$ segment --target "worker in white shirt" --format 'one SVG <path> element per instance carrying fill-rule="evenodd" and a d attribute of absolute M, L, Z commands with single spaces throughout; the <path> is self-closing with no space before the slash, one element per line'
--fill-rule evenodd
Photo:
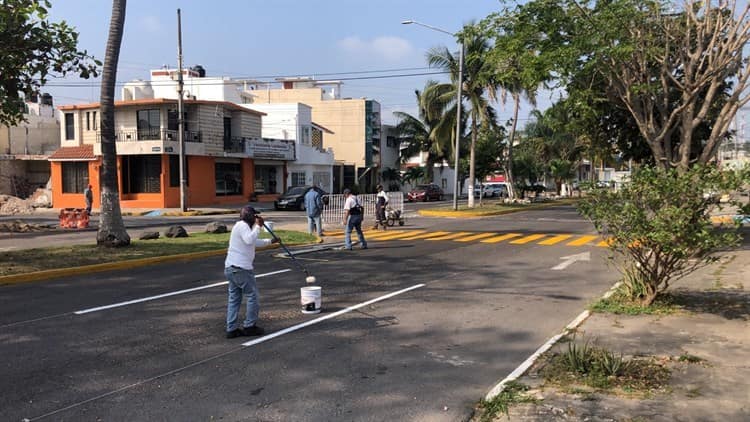
<path fill-rule="evenodd" d="M 225 275 L 228 281 L 228 301 L 226 323 L 226 338 L 234 338 L 240 336 L 256 336 L 265 334 L 263 328 L 257 325 L 259 310 L 259 300 L 253 265 L 255 256 L 255 248 L 269 245 L 279 241 L 275 239 L 260 239 L 259 235 L 265 221 L 254 208 L 248 205 L 242 208 L 239 221 L 233 226 L 230 236 L 228 251 L 225 261 Z M 246 316 L 241 328 L 239 325 L 239 312 L 243 296 L 246 297 Z"/>
<path fill-rule="evenodd" d="M 383 186 L 379 184 L 376 188 L 378 192 L 376 198 L 376 209 L 375 222 L 374 229 L 377 229 L 379 224 L 383 229 L 387 228 L 386 212 L 386 208 L 388 203 L 388 194 L 384 191 Z"/>

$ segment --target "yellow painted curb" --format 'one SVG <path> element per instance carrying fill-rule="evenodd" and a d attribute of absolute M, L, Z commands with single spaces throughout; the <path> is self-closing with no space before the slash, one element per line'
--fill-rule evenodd
<path fill-rule="evenodd" d="M 128 269 L 150 265 L 185 260 L 192 260 L 222 255 L 226 253 L 226 249 L 197 252 L 184 254 L 144 258 L 97 264 L 76 267 L 46 270 L 20 274 L 0 276 L 0 285 L 11 285 L 44 280 L 55 278 L 108 271 L 112 271 Z M 257 248 L 259 251 L 278 248 L 279 244 L 273 244 L 268 246 Z"/>
<path fill-rule="evenodd" d="M 444 210 L 446 211 L 434 210 L 418 210 L 418 212 L 421 216 L 438 217 L 465 217 L 472 218 L 487 217 L 507 214 L 521 212 L 529 210 L 545 208 L 550 206 L 559 205 L 565 205 L 560 203 L 545 203 L 547 204 L 530 205 L 512 209 L 492 211 L 476 212 L 468 210 L 462 211 Z"/>

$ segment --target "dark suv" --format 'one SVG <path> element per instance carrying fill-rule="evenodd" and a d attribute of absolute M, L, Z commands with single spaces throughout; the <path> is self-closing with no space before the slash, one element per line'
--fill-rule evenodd
<path fill-rule="evenodd" d="M 407 198 L 408 202 L 417 201 L 443 200 L 443 193 L 442 189 L 438 186 L 434 184 L 417 185 L 413 190 L 408 193 Z"/>
<path fill-rule="evenodd" d="M 304 195 L 313 187 L 309 186 L 295 186 L 290 188 L 274 202 L 274 208 L 277 210 L 286 209 L 301 210 L 305 210 L 304 201 Z M 328 204 L 328 193 L 319 188 L 315 188 L 323 197 L 324 206 Z"/>

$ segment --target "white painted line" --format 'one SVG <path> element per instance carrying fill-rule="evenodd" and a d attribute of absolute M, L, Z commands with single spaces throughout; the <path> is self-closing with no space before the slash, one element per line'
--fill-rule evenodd
<path fill-rule="evenodd" d="M 426 286 L 423 284 L 417 284 L 405 289 L 390 293 L 380 297 L 363 302 L 324 316 L 298 324 L 262 337 L 243 343 L 243 346 L 248 347 L 262 343 L 272 339 L 301 329 L 347 313 L 369 305 L 378 302 L 382 301 L 407 292 Z"/>
<path fill-rule="evenodd" d="M 568 334 L 569 332 L 574 330 L 584 322 L 590 315 L 589 311 L 585 310 L 566 326 L 562 332 L 552 337 L 540 347 L 520 365 L 512 372 L 490 390 L 485 396 L 485 400 L 489 401 L 493 399 L 503 391 L 506 384 L 519 378 L 532 366 L 539 357 L 548 350 L 561 338 Z M 606 299 L 611 296 L 622 283 L 617 281 L 602 297 Z"/>
<path fill-rule="evenodd" d="M 127 301 L 83 310 L 75 311 L 74 314 L 79 315 L 120 307 L 122 307 L 138 303 L 156 300 L 164 298 L 197 291 L 228 284 L 228 281 L 220 282 L 193 288 L 176 291 L 154 296 Z M 291 271 L 290 269 L 281 270 L 257 275 L 254 277 L 259 278 L 274 275 Z"/>

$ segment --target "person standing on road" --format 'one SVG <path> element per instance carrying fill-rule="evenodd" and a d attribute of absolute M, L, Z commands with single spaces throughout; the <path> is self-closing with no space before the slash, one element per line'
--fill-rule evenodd
<path fill-rule="evenodd" d="M 225 275 L 228 281 L 228 299 L 226 323 L 226 338 L 234 338 L 240 336 L 256 336 L 265 334 L 263 328 L 257 325 L 259 310 L 259 296 L 254 273 L 255 246 L 266 246 L 279 241 L 275 239 L 259 239 L 260 230 L 264 224 L 264 220 L 254 208 L 248 205 L 240 211 L 240 220 L 233 226 L 230 236 L 228 251 L 225 261 Z M 243 296 L 246 297 L 246 316 L 241 329 L 239 326 L 239 311 Z"/>
<path fill-rule="evenodd" d="M 89 215 L 91 214 L 93 200 L 93 196 L 92 185 L 89 184 L 84 191 L 85 207 L 86 210 Z"/>
<path fill-rule="evenodd" d="M 375 222 L 374 229 L 377 229 L 379 224 L 383 229 L 387 229 L 386 211 L 386 207 L 388 203 L 388 195 L 384 190 L 382 185 L 377 185 L 376 210 Z"/>
<path fill-rule="evenodd" d="M 315 226 L 316 233 L 319 238 L 323 235 L 322 222 L 323 199 L 315 184 L 313 185 L 304 196 L 304 204 L 306 209 L 308 222 L 308 233 L 312 235 Z"/>
<path fill-rule="evenodd" d="M 360 244 L 362 249 L 367 249 L 367 243 L 361 228 L 361 226 L 363 219 L 364 209 L 356 195 L 352 194 L 350 189 L 346 188 L 343 192 L 345 197 L 344 210 L 345 212 L 343 224 L 345 225 L 345 250 L 352 250 L 351 237 L 352 229 L 356 229 Z"/>

